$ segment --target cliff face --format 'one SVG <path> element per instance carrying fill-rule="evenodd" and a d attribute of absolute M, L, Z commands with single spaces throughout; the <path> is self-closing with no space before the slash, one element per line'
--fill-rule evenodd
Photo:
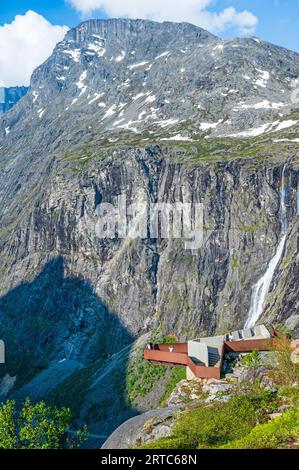
<path fill-rule="evenodd" d="M 0 87 L 0 114 L 1 114 L 7 111 L 13 107 L 23 96 L 25 96 L 28 91 L 28 87 L 12 87 L 8 88 Z"/>
<path fill-rule="evenodd" d="M 0 177 L 0 337 L 5 340 L 8 357 L 4 372 L 17 377 L 16 388 L 26 383 L 43 368 L 48 374 L 39 397 L 45 396 L 61 380 L 81 369 L 91 377 L 94 371 L 83 367 L 94 364 L 100 378 L 91 399 L 98 405 L 103 380 L 111 379 L 111 369 L 100 369 L 108 358 L 129 346 L 136 337 L 148 332 L 175 333 L 182 339 L 243 327 L 248 315 L 253 285 L 261 278 L 275 254 L 282 234 L 281 201 L 284 193 L 287 228 L 285 245 L 265 297 L 264 312 L 259 321 L 281 322 L 298 332 L 298 235 L 297 194 L 299 174 L 298 147 L 298 113 L 290 103 L 291 80 L 299 74 L 298 54 L 252 39 L 224 42 L 194 26 L 127 21 L 89 22 L 70 32 L 48 61 L 34 72 L 30 90 L 25 98 L 1 118 Z M 116 203 L 122 194 L 129 203 L 202 203 L 204 211 L 204 244 L 195 250 L 187 249 L 183 240 L 149 238 L 99 239 L 96 229 L 99 203 Z M 243 133 L 255 126 L 263 127 L 264 133 L 245 140 Z M 123 367 L 118 377 L 125 381 L 126 359 L 121 355 Z M 236 138 L 217 138 L 224 133 L 236 133 Z M 113 416 L 121 421 L 119 409 L 115 409 Z M 106 428 L 111 430 L 115 424 L 112 417 Z M 255 76 L 256 83 L 246 77 Z"/>
<path fill-rule="evenodd" d="M 121 326 L 133 337 L 157 328 L 164 332 L 175 331 L 182 339 L 202 333 L 211 334 L 221 330 L 243 327 L 249 309 L 251 288 L 264 272 L 277 247 L 281 231 L 279 215 L 282 170 L 285 162 L 271 161 L 262 164 L 254 160 L 193 164 L 176 162 L 178 149 L 149 148 L 116 150 L 111 158 L 94 159 L 88 169 L 77 174 L 68 169 L 64 160 L 54 162 L 41 191 L 35 200 L 30 211 L 21 218 L 2 246 L 2 334 L 7 334 L 8 321 L 13 323 L 11 332 L 16 346 L 24 332 L 14 320 L 23 318 L 28 323 L 37 315 L 41 322 L 30 326 L 30 339 L 36 330 L 37 338 L 34 348 L 49 335 L 53 358 L 63 359 L 75 339 L 79 342 L 68 358 L 88 360 L 92 341 L 85 337 L 90 334 L 88 324 L 93 331 L 91 337 L 98 336 L 102 326 L 95 317 L 94 296 L 98 297 L 103 305 L 119 319 Z M 100 202 L 116 203 L 119 195 L 126 195 L 128 204 L 142 201 L 167 203 L 186 202 L 191 203 L 202 202 L 204 207 L 205 244 L 200 248 L 195 250 L 186 249 L 184 240 L 148 239 L 100 240 L 95 228 L 99 219 L 96 209 Z M 291 161 L 287 169 L 287 215 L 290 227 L 285 253 L 274 278 L 265 308 L 265 319 L 284 321 L 298 313 L 296 289 L 297 213 L 298 162 Z M 23 284 L 28 279 L 38 298 L 35 307 L 28 287 L 28 298 L 16 298 L 11 306 L 4 293 Z M 65 285 L 73 278 L 88 283 L 89 287 L 77 299 L 78 305 L 71 305 Z M 50 317 L 64 324 L 64 338 L 53 338 L 52 328 L 43 328 L 43 321 L 47 322 Z M 73 321 L 81 323 L 80 338 L 76 329 L 72 332 Z M 47 306 L 46 313 L 42 314 L 41 303 Z M 108 334 L 106 329 L 99 337 Z"/>

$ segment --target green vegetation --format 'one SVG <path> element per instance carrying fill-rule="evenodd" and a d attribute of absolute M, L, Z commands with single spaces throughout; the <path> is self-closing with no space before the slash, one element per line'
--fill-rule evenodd
<path fill-rule="evenodd" d="M 64 381 L 48 394 L 47 398 L 47 402 L 54 405 L 55 404 L 59 406 L 66 406 L 70 408 L 76 417 L 78 417 L 82 404 L 90 386 L 93 375 L 102 365 L 102 360 L 98 360 L 90 365 L 76 371 L 69 376 Z"/>
<path fill-rule="evenodd" d="M 233 268 L 236 269 L 238 269 L 240 265 L 239 266 L 239 261 L 237 257 L 233 255 L 231 259 L 231 263 Z"/>
<path fill-rule="evenodd" d="M 284 387 L 280 388 L 279 392 L 279 396 L 286 400 L 293 406 L 295 406 L 299 404 L 299 387 L 293 386 L 286 386 L 288 387 Z"/>
<path fill-rule="evenodd" d="M 143 360 L 143 357 L 141 357 L 136 360 L 129 363 L 126 375 L 126 392 L 127 402 L 132 403 L 137 397 L 143 397 L 152 391 L 155 385 L 158 381 L 164 377 L 167 369 L 165 367 L 151 364 L 150 362 Z"/>
<path fill-rule="evenodd" d="M 143 446 L 144 448 L 155 449 L 171 448 L 180 449 L 213 448 L 234 447 L 237 443 L 243 442 L 243 446 L 250 444 L 252 435 L 260 436 L 259 445 L 262 446 L 263 440 L 263 433 L 270 433 L 269 429 L 278 429 L 277 438 L 269 441 L 268 446 L 276 447 L 278 440 L 280 444 L 288 437 L 295 437 L 298 432 L 298 407 L 289 411 L 285 419 L 281 421 L 281 426 L 268 422 L 268 414 L 277 411 L 281 401 L 276 395 L 266 391 L 261 391 L 257 394 L 255 393 L 241 395 L 234 397 L 226 403 L 218 403 L 211 406 L 202 406 L 178 414 L 176 422 L 171 436 Z"/>
<path fill-rule="evenodd" d="M 178 340 L 176 336 L 174 335 L 167 335 L 157 339 L 154 342 L 157 344 L 173 344 L 178 342 Z"/>
<path fill-rule="evenodd" d="M 276 418 L 272 421 L 259 425 L 252 429 L 248 435 L 240 439 L 231 442 L 221 447 L 221 448 L 226 449 L 275 449 L 282 447 L 298 447 L 299 431 L 299 409 L 293 409 Z"/>
<path fill-rule="evenodd" d="M 72 419 L 70 408 L 60 408 L 47 406 L 44 402 L 32 404 L 28 398 L 24 404 L 19 410 L 14 401 L 6 401 L 0 408 L 0 448 L 5 449 L 57 449 L 77 445 L 86 437 L 84 432 L 75 433 L 75 437 L 72 444 L 69 440 L 67 431 L 70 427 Z"/>
<path fill-rule="evenodd" d="M 275 348 L 275 358 L 278 366 L 274 368 L 271 374 L 276 384 L 282 385 L 286 386 L 291 385 L 299 381 L 299 364 L 292 363 L 291 356 L 292 351 L 290 339 L 281 339 L 276 341 Z"/>
<path fill-rule="evenodd" d="M 176 386 L 180 381 L 186 379 L 186 368 L 184 367 L 173 367 L 171 371 L 171 375 L 169 380 L 166 385 L 163 395 L 161 396 L 160 403 L 161 406 L 165 405 L 169 397 Z"/>
<path fill-rule="evenodd" d="M 292 339 L 293 335 L 293 331 L 289 329 L 286 325 L 282 323 L 279 323 L 275 325 L 275 328 L 277 332 L 281 333 L 286 336 L 287 339 Z"/>
<path fill-rule="evenodd" d="M 241 365 L 247 367 L 251 369 L 255 369 L 259 367 L 261 364 L 261 357 L 259 351 L 255 350 L 250 353 L 245 355 L 241 360 Z"/>

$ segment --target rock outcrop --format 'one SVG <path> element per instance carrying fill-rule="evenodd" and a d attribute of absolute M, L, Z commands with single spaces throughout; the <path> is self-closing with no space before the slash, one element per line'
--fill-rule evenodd
<path fill-rule="evenodd" d="M 28 91 L 28 87 L 11 87 L 7 88 L 3 87 L 0 87 L 0 115 L 5 112 L 13 108 L 20 99 L 25 96 Z"/>

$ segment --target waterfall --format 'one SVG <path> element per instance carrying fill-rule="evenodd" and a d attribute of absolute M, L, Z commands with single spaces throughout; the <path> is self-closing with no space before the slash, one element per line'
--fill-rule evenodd
<path fill-rule="evenodd" d="M 251 301 L 245 328 L 253 328 L 261 316 L 263 312 L 264 303 L 271 286 L 271 283 L 277 267 L 282 257 L 284 250 L 287 237 L 288 220 L 287 219 L 285 176 L 287 165 L 286 163 L 283 168 L 281 185 L 280 200 L 280 212 L 281 234 L 281 238 L 274 256 L 269 263 L 266 271 L 260 280 L 253 286 L 251 294 Z"/>

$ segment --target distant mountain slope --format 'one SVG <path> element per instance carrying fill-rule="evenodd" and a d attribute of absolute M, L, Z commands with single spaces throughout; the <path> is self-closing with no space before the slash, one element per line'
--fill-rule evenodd
<path fill-rule="evenodd" d="M 185 23 L 158 23 L 141 20 L 91 20 L 69 31 L 63 41 L 57 45 L 51 57 L 33 73 L 30 92 L 22 105 L 11 115 L 2 121 L 2 132 L 9 128 L 13 138 L 14 130 L 19 137 L 29 121 L 38 129 L 54 127 L 59 136 L 78 141 L 78 128 L 84 126 L 91 133 L 99 130 L 102 134 L 117 137 L 121 132 L 140 133 L 145 131 L 161 137 L 169 137 L 183 134 L 185 138 L 195 138 L 209 134 L 213 136 L 223 135 L 244 137 L 278 129 L 282 117 L 290 113 L 293 107 L 290 98 L 293 80 L 299 76 L 299 54 L 251 37 L 224 41 L 195 26 Z M 21 111 L 26 108 L 26 118 Z"/>
<path fill-rule="evenodd" d="M 23 96 L 25 96 L 28 91 L 28 87 L 12 87 L 8 88 L 0 87 L 0 115 L 5 112 L 12 108 Z"/>

